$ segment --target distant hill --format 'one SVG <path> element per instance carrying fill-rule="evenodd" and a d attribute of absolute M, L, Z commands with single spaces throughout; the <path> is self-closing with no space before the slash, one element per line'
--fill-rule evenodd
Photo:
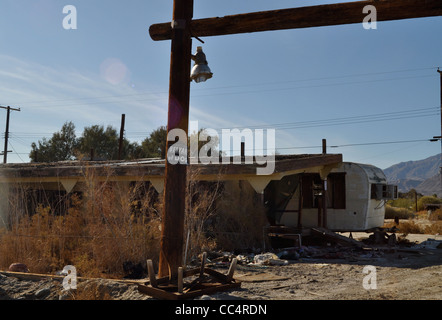
<path fill-rule="evenodd" d="M 401 162 L 383 170 L 389 182 L 390 183 L 397 184 L 400 192 L 406 192 L 413 188 L 425 195 L 429 195 L 438 194 L 439 197 L 442 197 L 441 181 L 439 173 L 439 169 L 441 165 L 441 158 L 440 154 L 438 154 L 422 160 L 416 161 Z"/>

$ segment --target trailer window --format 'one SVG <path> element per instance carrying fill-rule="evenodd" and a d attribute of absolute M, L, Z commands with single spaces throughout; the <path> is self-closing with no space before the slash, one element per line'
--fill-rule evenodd
<path fill-rule="evenodd" d="M 332 194 L 333 204 L 333 208 L 336 209 L 345 209 L 346 207 L 346 198 L 345 177 L 345 173 L 331 173 L 328 178 L 331 182 L 331 186 L 333 189 Z"/>
<path fill-rule="evenodd" d="M 398 189 L 396 185 L 382 184 L 372 184 L 371 187 L 371 199 L 382 200 L 384 200 L 397 199 L 398 195 Z"/>
<path fill-rule="evenodd" d="M 334 209 L 345 209 L 346 203 L 345 173 L 330 173 L 327 179 L 327 207 Z M 320 174 L 304 174 L 302 180 L 303 208 L 318 208 L 323 192 L 323 183 L 319 175 Z"/>

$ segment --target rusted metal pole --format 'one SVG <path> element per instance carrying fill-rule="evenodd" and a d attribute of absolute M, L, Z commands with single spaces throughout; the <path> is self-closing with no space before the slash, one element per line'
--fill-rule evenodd
<path fill-rule="evenodd" d="M 193 15 L 193 0 L 174 0 L 173 10 L 171 54 L 170 79 L 168 114 L 168 133 L 174 129 L 181 129 L 188 135 L 190 86 L 191 52 L 191 40 L 190 25 Z M 187 165 L 179 163 L 175 164 L 170 164 L 166 157 L 162 223 L 161 248 L 159 262 L 159 276 L 163 277 L 168 275 L 171 277 L 177 275 L 178 267 L 182 266 L 184 237 L 184 222 L 186 187 L 186 175 Z M 175 141 L 167 141 L 167 151 Z"/>

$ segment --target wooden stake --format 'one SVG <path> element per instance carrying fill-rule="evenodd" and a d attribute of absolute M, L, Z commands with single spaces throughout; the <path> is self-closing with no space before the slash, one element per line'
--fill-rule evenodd
<path fill-rule="evenodd" d="M 226 279 L 229 284 L 233 279 L 233 275 L 235 271 L 237 263 L 237 258 L 233 258 L 227 275 L 227 279 Z"/>
<path fill-rule="evenodd" d="M 184 268 L 180 267 L 178 269 L 178 293 L 183 293 L 183 269 Z"/>
<path fill-rule="evenodd" d="M 148 275 L 149 277 L 150 283 L 152 287 L 157 287 L 157 282 L 153 266 L 153 264 L 152 260 L 147 260 Z"/>
<path fill-rule="evenodd" d="M 200 278 L 202 277 L 204 273 L 205 265 L 207 257 L 207 252 L 204 252 L 202 256 L 201 266 L 200 271 Z"/>

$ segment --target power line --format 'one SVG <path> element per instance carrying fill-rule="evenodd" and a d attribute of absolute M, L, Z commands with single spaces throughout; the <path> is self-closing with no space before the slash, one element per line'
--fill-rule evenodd
<path fill-rule="evenodd" d="M 278 81 L 239 85 L 218 87 L 206 88 L 202 89 L 198 88 L 193 89 L 192 92 L 236 88 L 242 88 L 258 86 L 263 86 L 296 83 L 347 78 L 374 75 L 378 75 L 409 72 L 434 69 L 434 67 L 428 67 L 426 68 L 401 70 L 369 73 L 363 73 L 350 75 L 346 75 L 305 79 L 282 81 Z M 23 102 L 21 103 L 30 106 L 38 107 L 41 104 L 53 103 L 54 102 L 72 101 L 75 103 L 69 104 L 50 105 L 46 107 L 69 107 L 79 105 L 74 101 L 89 100 L 115 99 L 148 95 L 159 95 L 164 94 L 164 97 L 159 97 L 130 100 L 126 100 L 124 101 L 139 102 L 161 100 L 167 99 L 168 92 L 164 91 L 160 91 L 158 92 L 144 92 L 129 94 L 94 97 L 84 97 L 46 100 L 34 101 L 29 103 Z M 200 94 L 192 95 L 192 97 L 201 97 L 213 95 L 244 94 L 262 92 L 310 88 L 346 85 L 366 83 L 385 81 L 389 81 L 428 77 L 432 77 L 432 75 L 420 75 L 418 76 L 401 77 L 382 79 L 366 80 L 338 83 L 334 83 L 282 88 L 272 88 L 249 91 L 240 91 L 232 92 Z M 85 102 L 81 104 L 95 104 L 116 103 L 121 101 L 109 100 L 111 101 L 95 101 Z"/>
<path fill-rule="evenodd" d="M 379 114 L 366 115 L 328 119 L 303 121 L 297 122 L 262 125 L 260 126 L 257 125 L 245 127 L 234 127 L 238 129 L 267 129 L 272 128 L 281 130 L 300 129 L 329 126 L 358 124 L 363 123 L 378 122 L 398 120 L 413 118 L 427 117 L 440 114 L 436 108 L 424 108 L 422 109 L 403 111 L 391 112 Z M 27 133 L 11 133 L 11 138 L 17 139 L 20 143 L 27 144 L 22 138 L 40 138 L 39 133 L 32 133 L 32 135 Z M 140 138 L 149 136 L 150 132 L 139 131 L 133 132 L 126 132 L 126 137 L 136 137 Z M 214 130 L 220 131 L 223 128 L 218 128 Z M 43 132 L 41 135 L 45 135 Z"/>
<path fill-rule="evenodd" d="M 439 108 L 432 107 L 430 108 L 424 108 L 412 110 L 401 110 L 394 112 L 381 113 L 356 116 L 335 118 L 318 120 L 312 120 L 293 122 L 244 126 L 235 126 L 236 129 L 278 129 L 283 130 L 309 128 L 327 126 L 345 125 L 354 124 L 374 122 L 389 121 L 433 116 L 440 114 Z M 149 134 L 148 132 L 139 131 L 127 132 L 127 136 L 137 136 L 137 137 Z M 222 128 L 211 128 L 217 131 L 224 129 Z"/>
<path fill-rule="evenodd" d="M 394 112 L 380 113 L 346 117 L 335 118 L 318 120 L 313 120 L 293 122 L 280 123 L 264 125 L 256 125 L 248 126 L 246 127 L 251 129 L 256 128 L 268 128 L 301 127 L 313 127 L 318 125 L 329 124 L 333 123 L 338 122 L 338 124 L 344 123 L 359 123 L 361 120 L 365 122 L 381 120 L 394 120 L 398 118 L 402 118 L 415 117 L 420 115 L 427 116 L 438 114 L 440 112 L 439 108 L 433 107 L 428 108 L 424 108 L 409 110 L 401 110 Z M 247 128 L 245 127 L 238 127 L 241 128 Z"/>
<path fill-rule="evenodd" d="M 416 140 L 407 140 L 397 141 L 377 142 L 361 143 L 357 143 L 341 145 L 333 145 L 329 147 L 331 148 L 349 147 L 358 146 L 376 145 L 395 144 L 407 143 L 422 142 L 434 142 L 434 140 L 432 139 L 418 139 Z"/>
<path fill-rule="evenodd" d="M 409 143 L 424 142 L 433 142 L 436 140 L 434 139 L 418 139 L 414 140 L 408 140 L 390 141 L 378 142 L 356 143 L 350 144 L 336 145 L 328 146 L 331 148 L 352 147 L 360 146 L 377 145 L 399 144 Z M 316 145 L 314 146 L 296 146 L 290 147 L 276 148 L 276 150 L 300 149 L 307 149 L 322 148 L 322 145 Z"/>
<path fill-rule="evenodd" d="M 222 96 L 230 95 L 247 94 L 269 92 L 286 91 L 300 89 L 318 88 L 323 87 L 328 87 L 359 84 L 370 83 L 408 79 L 417 78 L 422 78 L 433 77 L 429 75 L 424 76 L 418 76 L 402 78 L 384 79 L 372 80 L 356 81 L 340 83 L 303 86 L 292 87 L 260 89 L 244 91 L 237 91 L 213 93 L 199 94 L 192 94 L 192 98 L 224 95 Z M 138 99 L 127 99 L 123 101 L 114 100 L 108 101 L 98 101 L 78 103 L 65 104 L 45 105 L 37 105 L 31 106 L 35 108 L 53 108 L 55 107 L 60 108 L 64 108 L 77 106 L 82 105 L 95 105 L 115 103 L 139 102 L 158 101 L 169 99 L 167 95 L 163 96 L 165 97 L 161 97 Z M 88 99 L 86 98 L 80 98 L 83 99 Z"/>

